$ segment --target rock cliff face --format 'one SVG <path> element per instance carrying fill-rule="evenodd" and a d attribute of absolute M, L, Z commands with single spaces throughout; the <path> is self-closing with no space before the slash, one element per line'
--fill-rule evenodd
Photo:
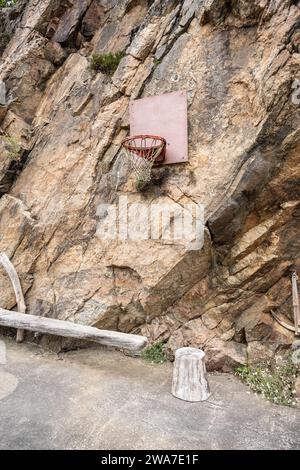
<path fill-rule="evenodd" d="M 6 252 L 18 269 L 30 313 L 114 329 L 145 334 L 153 341 L 164 340 L 171 355 L 177 347 L 188 345 L 205 348 L 210 369 L 225 369 L 239 363 L 264 359 L 286 350 L 293 340 L 293 334 L 279 325 L 270 314 L 272 308 L 288 318 L 291 314 L 290 273 L 299 267 L 299 194 L 300 108 L 293 96 L 293 81 L 300 78 L 300 2 L 289 0 L 148 0 L 20 0 L 16 8 L 0 10 L 2 47 L 0 78 L 6 85 L 9 106 L 0 108 L 0 153 L 0 250 Z M 131 99 L 182 89 L 188 93 L 189 162 L 169 169 L 160 182 L 143 193 L 136 192 L 131 178 L 121 164 L 120 142 L 128 133 L 128 106 Z M 100 203 L 113 203 L 121 195 L 126 195 L 130 203 L 170 202 L 181 205 L 192 200 L 205 206 L 205 241 L 201 251 L 189 251 L 185 245 L 154 240 L 136 241 L 106 241 L 96 236 Z M 90 69 L 91 53 L 104 54 L 123 50 L 124 56 L 112 77 Z M 0 305 L 6 308 L 14 308 L 14 298 L 5 275 L 0 272 Z M 9 149 L 14 138 L 22 148 L 22 156 L 17 159 Z M 43 337 L 41 341 L 56 347 L 66 345 Z"/>

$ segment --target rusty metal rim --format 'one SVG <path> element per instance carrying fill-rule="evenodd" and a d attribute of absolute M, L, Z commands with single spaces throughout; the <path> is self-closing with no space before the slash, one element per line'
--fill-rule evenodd
<path fill-rule="evenodd" d="M 166 139 L 160 136 L 147 134 L 140 134 L 138 135 L 130 136 L 124 139 L 121 144 L 123 147 L 130 151 L 139 150 L 147 150 L 153 148 L 157 148 L 161 147 L 163 151 L 163 148 L 166 147 L 166 143 L 167 145 Z M 130 145 L 129 142 L 136 139 L 148 139 L 146 138 L 160 141 L 160 145 L 150 145 L 147 147 L 139 147 Z"/>

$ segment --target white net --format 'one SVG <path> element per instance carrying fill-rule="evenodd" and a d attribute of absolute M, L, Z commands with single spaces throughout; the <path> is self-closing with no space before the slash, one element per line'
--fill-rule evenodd
<path fill-rule="evenodd" d="M 130 162 L 130 166 L 135 175 L 137 187 L 141 188 L 147 184 L 151 179 L 151 171 L 154 164 L 159 158 L 163 162 L 166 143 L 165 139 L 157 136 L 141 135 L 130 137 L 124 140 L 122 144 L 125 154 Z"/>

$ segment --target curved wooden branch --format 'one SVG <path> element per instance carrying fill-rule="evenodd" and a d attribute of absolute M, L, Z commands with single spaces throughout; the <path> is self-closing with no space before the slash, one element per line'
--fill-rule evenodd
<path fill-rule="evenodd" d="M 292 331 L 296 334 L 297 334 L 294 326 L 293 325 L 288 323 L 283 320 L 281 320 L 277 314 L 272 310 L 271 309 L 271 313 L 275 320 L 282 326 L 290 331 Z"/>
<path fill-rule="evenodd" d="M 14 291 L 16 299 L 17 307 L 19 313 L 25 313 L 26 309 L 26 306 L 19 278 L 15 268 L 5 253 L 0 252 L 0 263 L 3 267 L 7 273 L 11 281 Z M 22 342 L 24 338 L 24 330 L 18 328 L 16 339 L 17 342 Z"/>

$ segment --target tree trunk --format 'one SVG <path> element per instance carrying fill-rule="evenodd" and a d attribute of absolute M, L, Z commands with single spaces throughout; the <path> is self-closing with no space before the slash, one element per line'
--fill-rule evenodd
<path fill-rule="evenodd" d="M 175 354 L 175 360 L 173 373 L 172 394 L 176 397 L 184 400 L 193 402 L 206 400 L 210 395 L 208 383 L 206 377 L 205 354 L 201 349 L 184 347 L 177 350 Z"/>
<path fill-rule="evenodd" d="M 141 350 L 147 343 L 147 338 L 142 336 L 107 330 L 103 330 L 93 327 L 67 321 L 43 317 L 5 310 L 0 307 L 0 325 L 10 327 L 60 336 L 69 337 L 93 341 L 104 345 L 136 351 Z"/>

